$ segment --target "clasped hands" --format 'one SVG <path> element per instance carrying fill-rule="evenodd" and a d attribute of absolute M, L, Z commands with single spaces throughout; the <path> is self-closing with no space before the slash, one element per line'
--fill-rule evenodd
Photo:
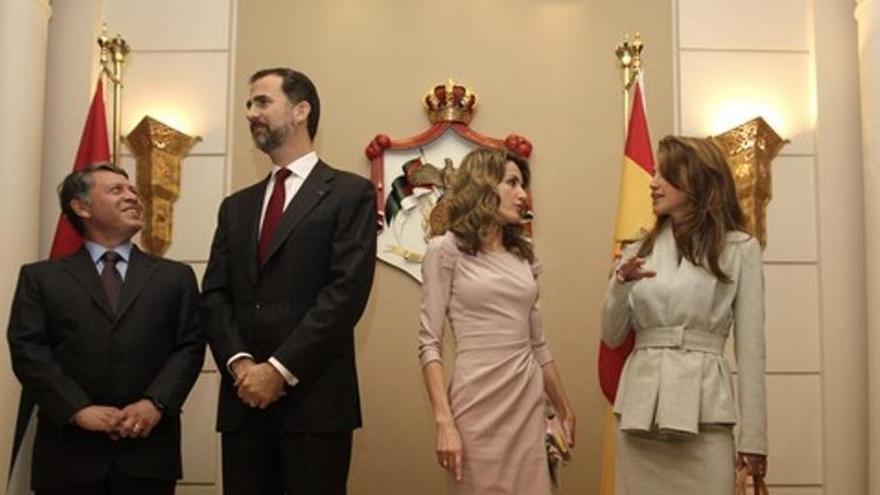
<path fill-rule="evenodd" d="M 84 430 L 105 433 L 114 441 L 123 438 L 147 438 L 161 419 L 162 413 L 150 399 L 142 399 L 121 409 L 112 406 L 96 405 L 91 405 L 77 411 L 72 418 L 73 423 Z"/>
<path fill-rule="evenodd" d="M 269 363 L 265 362 L 257 364 L 252 358 L 240 358 L 233 362 L 230 366 L 235 378 L 235 385 L 238 397 L 246 404 L 251 407 L 265 409 L 271 404 L 284 395 L 286 383 L 283 376 Z"/>

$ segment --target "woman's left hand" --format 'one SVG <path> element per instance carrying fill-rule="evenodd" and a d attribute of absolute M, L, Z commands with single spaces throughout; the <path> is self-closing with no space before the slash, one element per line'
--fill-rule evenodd
<path fill-rule="evenodd" d="M 763 477 L 766 475 L 767 467 L 767 459 L 766 455 L 740 452 L 737 457 L 737 466 L 744 466 L 747 468 L 749 475 L 756 477 Z"/>

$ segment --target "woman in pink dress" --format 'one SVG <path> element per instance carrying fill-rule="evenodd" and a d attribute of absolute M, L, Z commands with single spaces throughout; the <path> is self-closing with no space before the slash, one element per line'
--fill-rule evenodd
<path fill-rule="evenodd" d="M 575 417 L 544 339 L 539 308 L 536 278 L 540 271 L 530 241 L 524 236 L 522 218 L 527 206 L 528 164 L 523 159 L 500 151 L 478 149 L 465 156 L 442 201 L 442 215 L 431 226 L 431 236 L 422 268 L 423 280 L 419 342 L 419 353 L 437 427 L 436 451 L 438 463 L 452 474 L 456 494 L 550 494 L 551 486 L 544 440 L 545 423 L 544 408 L 546 393 L 561 419 L 565 440 L 573 447 Z M 456 343 L 455 366 L 447 393 L 441 347 L 447 318 Z"/>

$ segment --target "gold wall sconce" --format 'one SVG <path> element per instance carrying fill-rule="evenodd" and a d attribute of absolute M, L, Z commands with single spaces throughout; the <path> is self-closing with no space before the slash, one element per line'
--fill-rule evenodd
<path fill-rule="evenodd" d="M 187 135 L 146 115 L 123 140 L 136 158 L 136 183 L 143 200 L 145 209 L 145 218 L 144 227 L 141 233 L 141 245 L 147 252 L 161 257 L 171 244 L 173 227 L 173 204 L 179 196 L 182 160 L 202 138 Z"/>
<path fill-rule="evenodd" d="M 726 153 L 733 177 L 736 183 L 738 200 L 746 217 L 748 231 L 757 238 L 763 249 L 767 244 L 766 221 L 766 208 L 772 198 L 771 162 L 788 141 L 780 137 L 766 122 L 762 117 L 757 117 L 713 137 Z"/>

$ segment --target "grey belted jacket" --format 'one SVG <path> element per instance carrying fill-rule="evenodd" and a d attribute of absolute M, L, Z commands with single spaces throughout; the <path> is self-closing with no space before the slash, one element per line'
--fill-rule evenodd
<path fill-rule="evenodd" d="M 663 436 L 685 436 L 698 434 L 700 424 L 733 424 L 737 422 L 732 376 L 723 353 L 727 337 L 733 333 L 735 354 L 738 367 L 739 408 L 739 435 L 737 448 L 740 452 L 766 454 L 765 356 L 763 271 L 760 246 L 756 239 L 742 232 L 729 232 L 718 265 L 732 280 L 729 284 L 719 280 L 708 270 L 679 257 L 671 227 L 667 226 L 658 234 L 653 251 L 646 259 L 645 269 L 656 270 L 657 276 L 623 284 L 612 276 L 602 311 L 602 340 L 611 347 L 620 346 L 630 329 L 636 330 L 636 346 L 625 363 L 614 407 L 622 431 Z M 640 246 L 636 243 L 625 250 L 621 261 L 634 256 Z"/>

